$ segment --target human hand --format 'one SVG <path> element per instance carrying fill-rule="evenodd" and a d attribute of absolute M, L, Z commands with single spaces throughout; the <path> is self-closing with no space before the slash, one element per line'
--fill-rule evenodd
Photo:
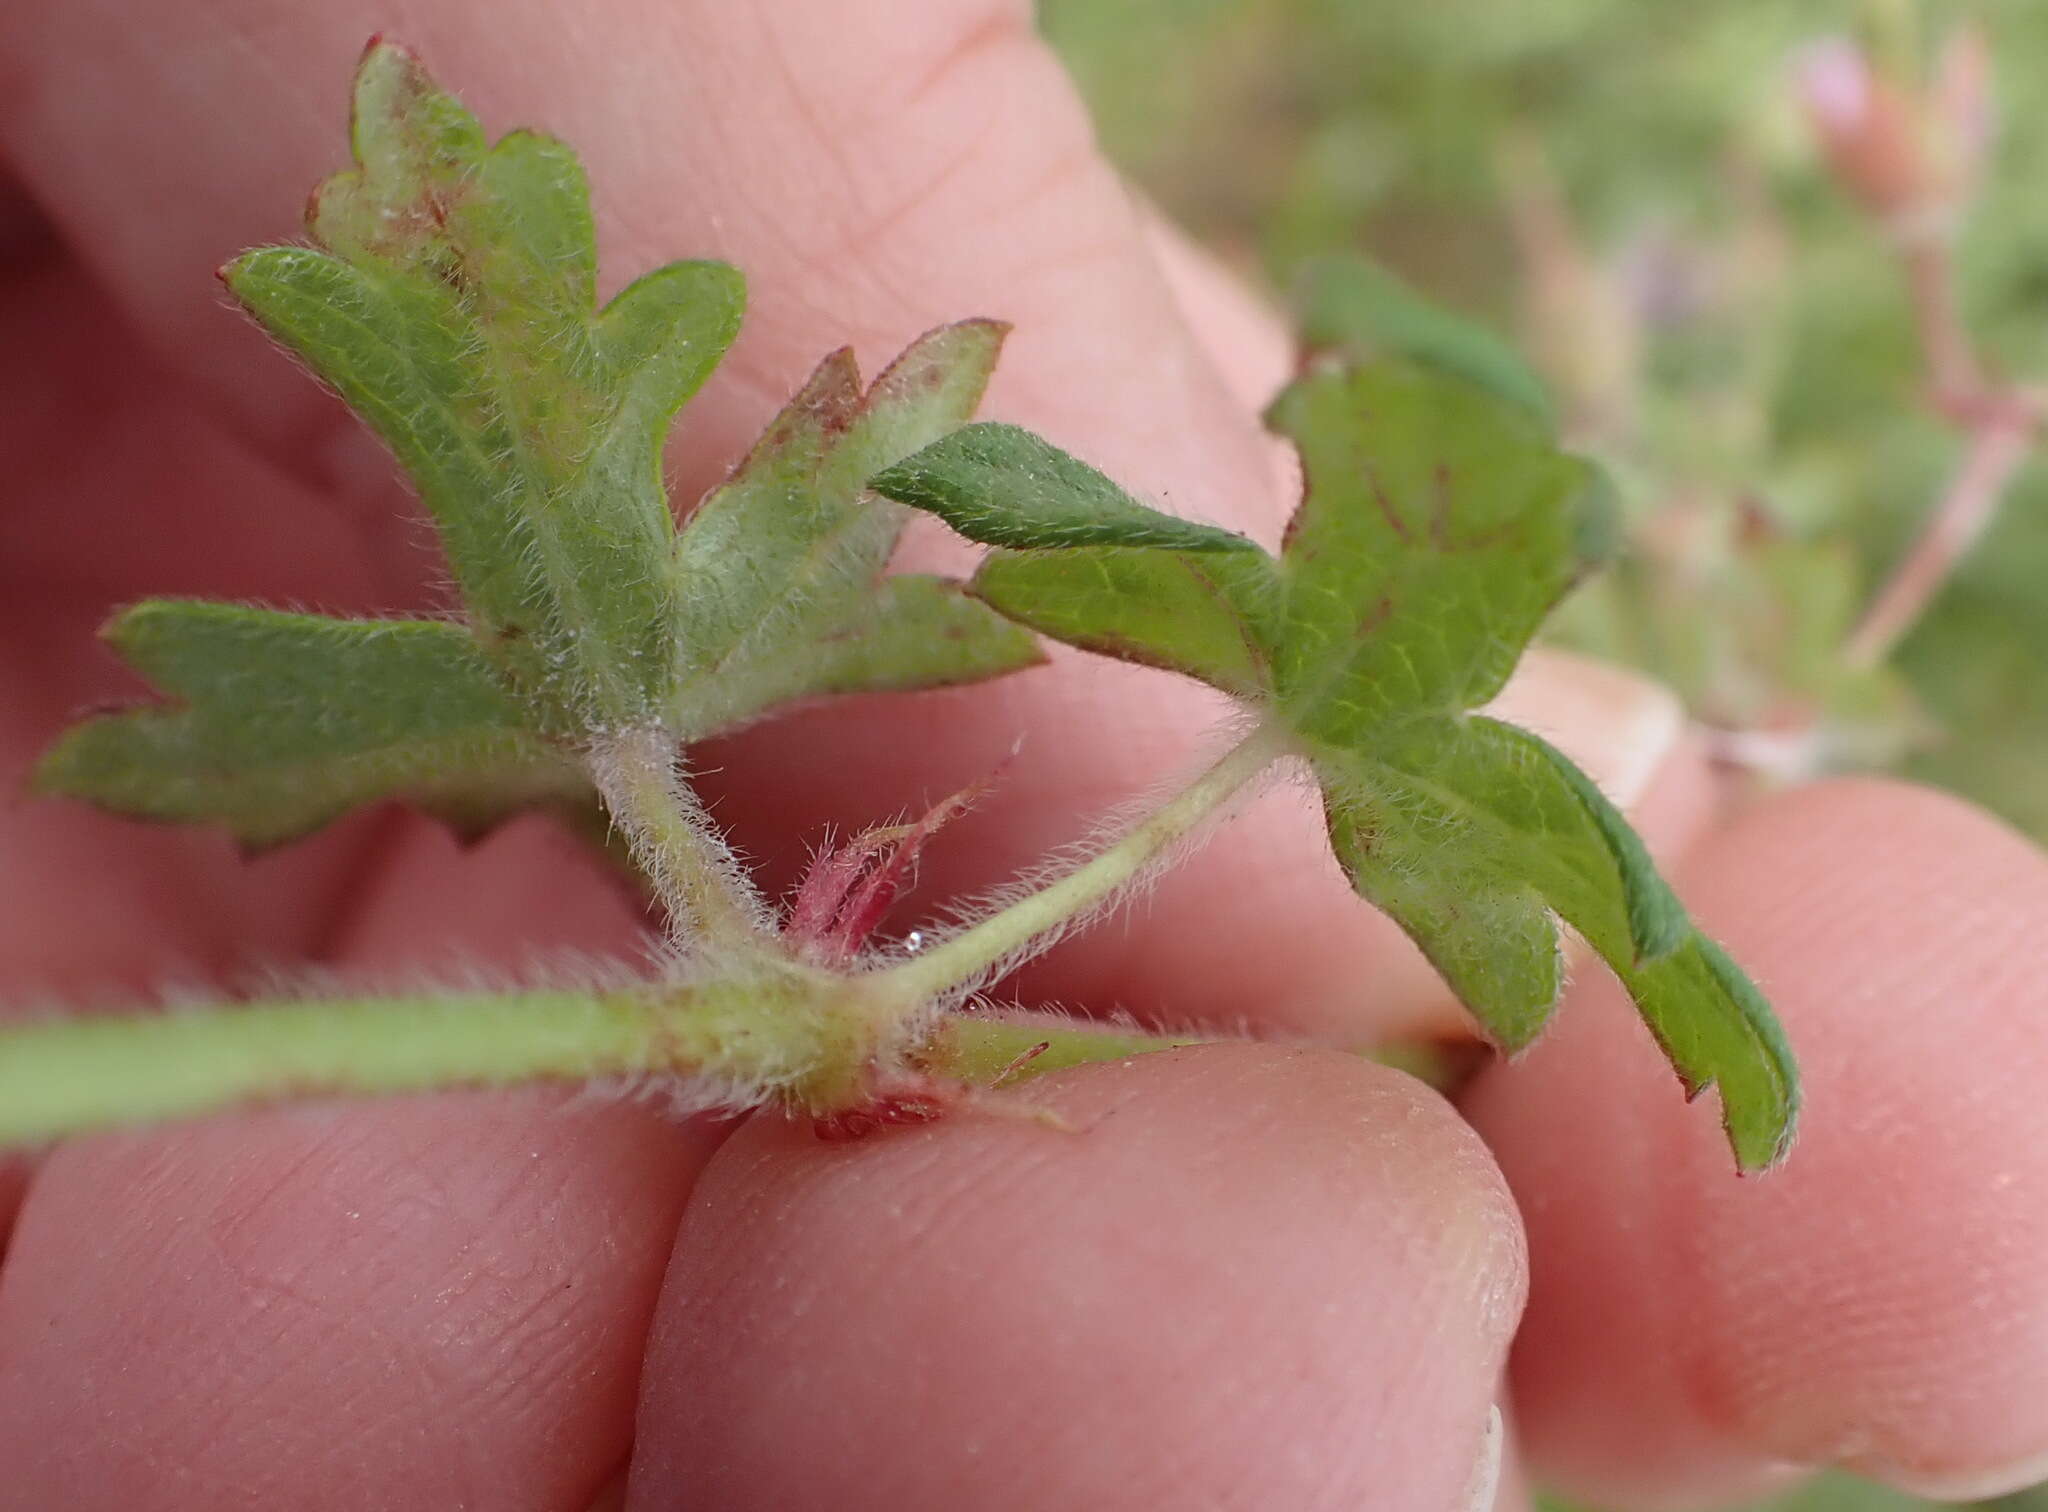
<path fill-rule="evenodd" d="M 1090 1130 L 1082 1139 L 974 1116 L 838 1147 L 766 1118 L 733 1133 L 545 1092 L 301 1109 L 66 1145 L 40 1166 L 0 1282 L 0 1503 L 25 1507 L 580 1507 L 611 1494 L 636 1507 L 1454 1507 L 1468 1487 L 1523 1296 L 1525 1224 L 1535 1286 L 1513 1366 L 1521 1442 L 1538 1466 L 1629 1507 L 1710 1502 L 1837 1458 L 1910 1481 L 2013 1485 L 2048 1441 L 2048 1319 L 2036 1280 L 2048 1222 L 2048 1119 L 2031 1087 L 2048 1062 L 2039 948 L 2048 870 L 2034 850 L 1952 801 L 1875 783 L 1810 788 L 1721 823 L 1708 775 L 1662 694 L 1600 670 L 1553 660 L 1520 687 L 1517 708 L 1626 794 L 1707 924 L 1771 990 L 1807 1069 L 1806 1135 L 1783 1172 L 1738 1183 L 1706 1109 L 1688 1110 L 1606 983 L 1588 972 L 1550 1041 L 1465 1097 L 1515 1194 L 1464 1122 L 1410 1081 L 1336 1053 L 1224 1047 L 1067 1074 L 1035 1092 Z M 397 13 L 226 0 L 172 7 L 80 0 L 7 23 L 0 143 L 13 176 L 0 437 L 22 497 L 8 517 L 6 752 L 18 771 L 82 702 L 132 691 L 88 635 L 111 605 L 167 591 L 383 611 L 429 603 L 433 573 L 388 464 L 348 418 L 223 310 L 207 276 L 227 254 L 284 233 L 306 187 L 328 169 L 349 60 L 375 26 L 392 26 L 497 129 L 531 123 L 572 140 L 590 166 L 612 279 L 676 256 L 725 256 L 753 283 L 748 330 L 674 443 L 680 497 L 709 484 L 826 349 L 851 340 L 871 367 L 937 321 L 986 313 L 1017 323 L 988 412 L 1027 423 L 1164 505 L 1272 538 L 1289 506 L 1283 462 L 1251 417 L 1289 360 L 1263 313 L 1127 201 L 1020 7 L 905 0 L 877 21 L 832 5 L 421 3 Z M 565 836 L 525 820 L 468 853 L 415 817 L 373 813 L 251 864 L 220 840 L 35 804 L 5 814 L 0 1000 L 23 1004 L 214 984 L 274 962 L 400 973 L 564 948 L 629 952 L 649 921 Z M 786 877 L 826 822 L 856 826 L 963 785 L 1028 736 L 996 799 L 948 838 L 925 871 L 933 897 L 992 880 L 1193 757 L 1216 710 L 1199 690 L 1122 665 L 1067 658 L 997 685 L 816 711 L 722 744 L 709 785 L 745 846 Z M 1081 938 L 1031 972 L 1024 995 L 1350 1042 L 1463 1023 L 1426 968 L 1342 884 L 1302 796 L 1277 792 L 1224 831 L 1130 921 Z"/>

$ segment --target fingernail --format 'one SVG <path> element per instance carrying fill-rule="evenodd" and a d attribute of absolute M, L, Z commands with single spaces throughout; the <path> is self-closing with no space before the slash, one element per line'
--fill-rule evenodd
<path fill-rule="evenodd" d="M 1478 1454 L 1464 1495 L 1456 1504 L 1453 1512 L 1494 1512 L 1503 1463 L 1505 1434 L 1503 1416 L 1497 1403 L 1490 1407 L 1482 1433 Z"/>

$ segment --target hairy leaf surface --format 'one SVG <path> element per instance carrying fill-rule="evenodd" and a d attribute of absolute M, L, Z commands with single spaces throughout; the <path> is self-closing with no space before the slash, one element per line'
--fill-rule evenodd
<path fill-rule="evenodd" d="M 939 579 L 882 575 L 909 516 L 903 508 L 868 488 L 868 478 L 959 427 L 979 404 L 1007 327 L 977 319 L 939 328 L 916 341 L 864 391 L 850 350 L 829 355 L 728 480 L 691 516 L 679 545 L 679 575 L 686 588 L 676 622 L 682 669 L 670 716 L 679 731 L 691 737 L 744 722 L 779 704 L 826 694 L 923 688 L 977 680 L 1036 663 L 1041 656 L 1029 634 Z"/>
<path fill-rule="evenodd" d="M 521 688 L 546 702 L 563 728 L 647 718 L 672 691 L 675 682 L 673 529 L 659 464 L 669 420 L 714 368 L 737 331 L 744 298 L 738 273 L 719 263 L 680 263 L 647 274 L 598 311 L 594 233 L 581 166 L 562 143 L 521 131 L 490 145 L 475 119 L 403 50 L 379 43 L 364 58 L 357 81 L 352 135 L 357 167 L 328 180 L 312 201 L 308 227 L 319 248 L 271 247 L 242 255 L 223 272 L 229 288 L 273 334 L 306 359 L 394 449 L 440 528 L 468 612 L 494 657 Z"/>
<path fill-rule="evenodd" d="M 1299 446 L 1308 488 L 1277 560 L 1247 545 L 1191 551 L 1185 543 L 1207 528 L 1157 515 L 1148 526 L 1120 505 L 1115 543 L 1076 537 L 1066 505 L 1037 495 L 1083 466 L 941 442 L 875 483 L 910 504 L 939 499 L 949 521 L 1001 521 L 980 535 L 1013 549 L 992 554 L 971 585 L 980 597 L 1023 623 L 1080 647 L 1193 675 L 1242 699 L 1287 730 L 1322 784 L 1332 847 L 1359 893 L 1399 921 L 1500 1045 L 1517 1050 L 1542 1030 L 1562 990 L 1558 920 L 1570 925 L 1622 980 L 1691 1094 L 1717 1085 L 1732 1146 L 1744 1168 L 1767 1166 L 1787 1148 L 1797 1112 L 1796 1076 L 1784 1038 L 1755 988 L 1691 923 L 1623 817 L 1584 774 L 1539 738 L 1474 712 L 1498 693 L 1541 620 L 1614 539 L 1608 491 L 1596 469 L 1557 450 L 1530 408 L 1428 366 L 1388 360 L 1312 373 L 1282 395 L 1269 419 Z M 1084 477 L 1073 510 L 1101 493 Z"/>
<path fill-rule="evenodd" d="M 992 552 L 973 578 L 972 591 L 988 604 L 1021 623 L 1057 639 L 1124 660 L 1181 672 L 1243 697 L 1263 697 L 1271 692 L 1281 580 L 1271 559 L 1260 551 L 1181 551 L 1114 546 Z"/>
<path fill-rule="evenodd" d="M 888 496 L 937 515 L 961 535 L 990 546 L 1030 548 L 1101 546 L 1147 547 L 1201 552 L 1257 549 L 1241 536 L 1155 511 L 1137 502 L 1100 472 L 1023 428 L 995 422 L 985 422 L 960 429 L 932 448 L 876 477 L 874 487 Z"/>
<path fill-rule="evenodd" d="M 526 729 L 520 710 L 462 627 L 427 621 L 351 621 L 210 603 L 156 600 L 118 615 L 104 633 L 116 650 L 174 703 L 97 716 L 71 729 L 40 762 L 34 781 L 42 791 L 85 798 L 114 811 L 153 819 L 223 821 L 244 844 L 264 847 L 305 833 L 359 804 L 400 796 L 468 831 L 534 803 L 584 801 L 589 785 L 573 759 Z"/>
<path fill-rule="evenodd" d="M 354 167 L 323 185 L 308 215 L 315 246 L 259 249 L 224 270 L 230 288 L 272 333 L 303 357 L 385 439 L 413 479 L 443 539 L 468 623 L 348 622 L 201 605 L 144 604 L 110 628 L 113 646 L 179 704 L 98 718 L 68 735 L 43 765 L 44 785 L 129 815 L 224 823 L 251 845 L 290 838 L 360 803 L 404 796 L 469 827 L 533 803 L 587 795 L 572 755 L 591 736 L 635 726 L 696 740 L 818 695 L 931 687 L 995 676 L 1041 659 L 1031 635 L 939 578 L 883 575 L 907 511 L 865 488 L 866 478 L 967 421 L 985 388 L 1005 327 L 973 320 L 928 333 L 863 392 L 849 352 L 835 353 L 679 536 L 659 466 L 668 423 L 730 345 L 743 307 L 739 275 L 719 263 L 678 263 L 648 274 L 597 308 L 594 230 L 580 166 L 560 142 L 517 131 L 496 142 L 402 50 L 379 42 L 362 58 L 354 100 Z"/>

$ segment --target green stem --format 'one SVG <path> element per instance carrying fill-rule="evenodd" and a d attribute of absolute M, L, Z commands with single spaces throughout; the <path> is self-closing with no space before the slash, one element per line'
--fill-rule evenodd
<path fill-rule="evenodd" d="M 1093 1026 L 1062 1018 L 1021 1016 L 996 1018 L 953 1013 L 942 1018 L 915 1054 L 916 1063 L 928 1072 L 979 1087 L 1024 1080 L 1078 1065 L 1123 1060 L 1146 1054 L 1208 1043 L 1201 1038 L 1157 1035 Z"/>
<path fill-rule="evenodd" d="M 914 958 L 878 974 L 877 985 L 884 992 L 922 1003 L 982 981 L 1148 874 L 1222 804 L 1288 749 L 1279 733 L 1262 727 L 1244 739 L 1206 772 L 1089 861 Z"/>
<path fill-rule="evenodd" d="M 651 987 L 609 991 L 572 990 L 404 999 L 358 998 L 42 1022 L 0 1031 L 0 1146 L 312 1095 L 374 1095 L 640 1073 L 710 1074 L 756 1092 L 795 1083 L 860 1031 L 826 1013 L 791 1012 L 794 997 L 815 995 L 813 983 L 761 979 L 686 988 Z"/>
<path fill-rule="evenodd" d="M 1216 1037 L 1162 1034 L 1094 1025 L 1040 1012 L 989 1017 L 976 1014 L 949 1014 L 941 1018 L 915 1053 L 915 1063 L 928 1072 L 979 1087 L 1020 1082 L 1077 1065 L 1125 1060 L 1162 1051 L 1219 1043 Z M 1405 1073 L 1446 1094 L 1457 1091 L 1493 1054 L 1480 1042 L 1407 1039 L 1354 1050 L 1359 1057 Z"/>
<path fill-rule="evenodd" d="M 662 728 L 635 728 L 593 742 L 586 760 L 609 813 L 626 836 L 637 861 L 676 923 L 700 946 L 745 957 L 779 956 L 769 911 L 718 830 L 678 772 L 673 739 Z"/>
<path fill-rule="evenodd" d="M 314 1095 L 374 1095 L 645 1073 L 703 1077 L 745 1103 L 772 1100 L 822 1113 L 858 1104 L 875 1060 L 931 1002 L 972 983 L 1139 879 L 1286 748 L 1278 736 L 1261 730 L 1090 861 L 921 956 L 886 970 L 842 978 L 808 968 L 780 952 L 764 907 L 678 778 L 663 736 L 639 731 L 592 750 L 591 765 L 612 811 L 663 888 L 663 898 L 717 947 L 715 976 L 691 984 L 398 999 L 355 998 L 46 1022 L 0 1031 L 0 1146 Z M 960 1017 L 941 1022 L 915 1059 L 929 1070 L 985 1084 L 1044 1039 L 1053 1044 L 1018 1074 L 1170 1047 L 1174 1040 Z"/>

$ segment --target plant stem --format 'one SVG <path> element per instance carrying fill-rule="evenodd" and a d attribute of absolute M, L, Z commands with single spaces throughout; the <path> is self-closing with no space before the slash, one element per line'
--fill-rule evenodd
<path fill-rule="evenodd" d="M 0 1145 L 47 1140 L 70 1134 L 310 1095 L 384 1094 L 647 1072 L 713 1072 L 739 1082 L 767 1082 L 805 1070 L 812 1048 L 805 1027 L 789 1026 L 771 1040 L 776 1005 L 761 1002 L 754 984 L 718 984 L 699 992 L 669 987 L 412 998 L 359 998 L 43 1022 L 0 1032 Z"/>
<path fill-rule="evenodd" d="M 820 1113 L 858 1104 L 876 1057 L 936 1001 L 963 990 L 1140 879 L 1287 747 L 1278 733 L 1260 729 L 1094 858 L 921 956 L 879 972 L 839 978 L 785 958 L 768 929 L 766 911 L 680 782 L 659 735 L 639 731 L 591 753 L 607 803 L 664 886 L 664 897 L 719 946 L 740 948 L 712 958 L 718 975 L 687 984 L 403 998 L 351 998 L 46 1022 L 0 1031 L 0 1147 L 304 1096 L 372 1095 L 637 1074 L 693 1076 L 746 1105 L 776 1099 Z M 941 1022 L 914 1058 L 932 1072 L 973 1080 L 991 1078 L 1045 1039 L 1052 1047 L 1018 1075 L 1168 1047 L 1179 1041 L 956 1017 Z"/>
<path fill-rule="evenodd" d="M 1846 642 L 1844 654 L 1851 666 L 1869 668 L 1880 664 L 1915 623 L 1995 516 L 2007 486 L 2032 449 L 2034 437 L 2032 424 L 1992 424 L 1972 432 L 1964 459 L 1920 535 L 1866 611 Z"/>
<path fill-rule="evenodd" d="M 914 1054 L 916 1065 L 929 1072 L 978 1087 L 1021 1082 L 1079 1065 L 1129 1059 L 1162 1051 L 1215 1044 L 1216 1038 L 1152 1033 L 1095 1025 L 1042 1013 L 1007 1014 L 997 1017 L 959 1013 L 943 1016 Z M 1484 1044 L 1469 1040 L 1401 1039 L 1355 1050 L 1364 1059 L 1405 1073 L 1446 1094 L 1461 1088 L 1494 1053 Z"/>
<path fill-rule="evenodd" d="M 720 953 L 744 956 L 778 956 L 769 911 L 718 830 L 678 772 L 673 738 L 656 727 L 633 729 L 594 741 L 587 755 L 588 766 L 607 809 L 626 836 L 634 856 L 680 930 L 687 932 L 695 943 Z"/>
<path fill-rule="evenodd" d="M 1866 669 L 1880 665 L 1917 622 L 1960 562 L 1994 519 L 2010 481 L 2030 452 L 2044 417 L 2040 397 L 2022 388 L 1991 384 L 1962 317 L 1950 234 L 1939 226 L 1905 237 L 1900 252 L 1934 409 L 1965 434 L 1965 456 L 1913 545 L 1873 600 L 1845 642 L 1843 654 L 1850 666 Z"/>
<path fill-rule="evenodd" d="M 1950 236 L 1929 230 L 1905 239 L 1899 254 L 1935 407 L 1957 417 L 1987 391 L 1983 373 L 1962 318 Z"/>
<path fill-rule="evenodd" d="M 1241 741 L 1206 772 L 1089 861 L 910 960 L 879 973 L 875 984 L 884 991 L 921 1004 L 975 986 L 1143 877 L 1221 805 L 1287 749 L 1283 737 L 1264 726 Z"/>
<path fill-rule="evenodd" d="M 1018 1081 L 1084 1064 L 1125 1059 L 1159 1051 L 1206 1043 L 1193 1037 L 1155 1035 L 1094 1026 L 1062 1018 L 1025 1016 L 987 1017 L 954 1013 L 943 1017 L 916 1053 L 916 1063 L 929 1072 L 975 1086 L 988 1087 L 1000 1079 Z"/>

